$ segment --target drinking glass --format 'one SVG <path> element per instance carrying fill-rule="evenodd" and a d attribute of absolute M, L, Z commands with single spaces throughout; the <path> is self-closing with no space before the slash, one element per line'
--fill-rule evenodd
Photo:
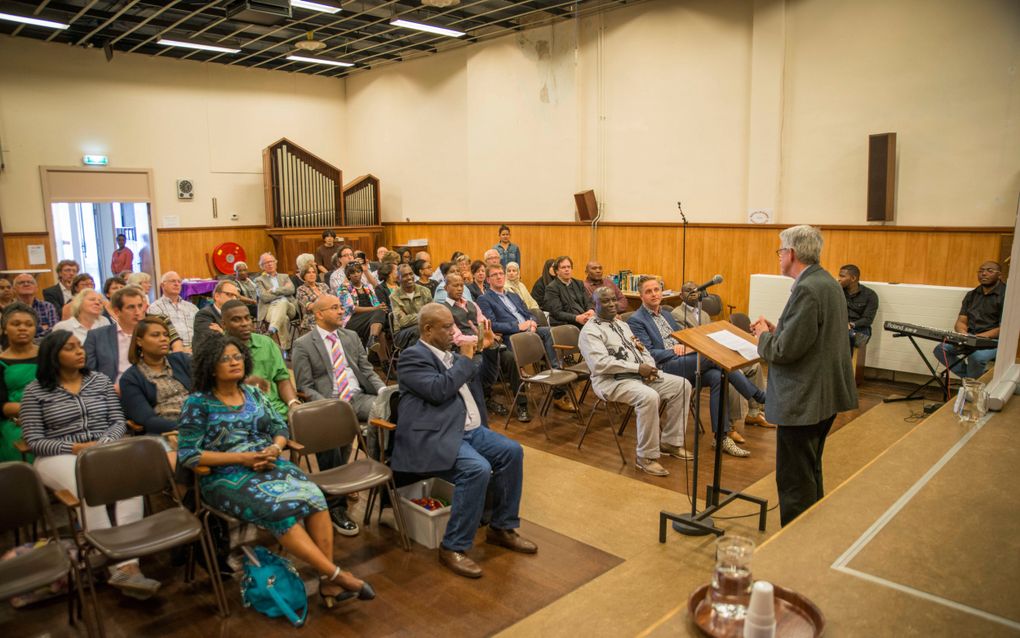
<path fill-rule="evenodd" d="M 985 384 L 974 379 L 964 379 L 954 405 L 954 410 L 957 414 L 961 422 L 975 423 L 987 413 L 988 395 Z"/>
<path fill-rule="evenodd" d="M 749 602 L 752 583 L 751 561 L 755 546 L 754 541 L 746 537 L 726 535 L 716 540 L 716 563 L 709 594 L 713 611 L 716 617 L 722 620 L 743 620 Z"/>

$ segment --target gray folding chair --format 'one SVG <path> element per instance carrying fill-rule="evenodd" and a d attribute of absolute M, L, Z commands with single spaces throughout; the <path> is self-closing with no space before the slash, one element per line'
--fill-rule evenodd
<path fill-rule="evenodd" d="M 578 345 L 580 329 L 573 325 L 565 324 L 552 327 L 551 332 L 554 350 L 558 356 L 561 368 L 575 373 L 584 384 L 579 396 L 579 402 L 584 402 L 591 384 L 589 367 L 582 359 L 579 363 L 567 364 L 571 357 L 582 358 Z"/>
<path fill-rule="evenodd" d="M 553 401 L 553 388 L 564 388 L 568 393 L 575 406 L 580 406 L 571 384 L 579 378 L 574 372 L 553 369 L 548 359 L 542 338 L 534 332 L 520 332 L 510 336 L 511 347 L 515 356 L 521 379 L 521 384 L 511 404 L 515 404 L 518 395 L 522 392 L 526 393 L 529 386 L 536 385 L 545 389 L 545 395 L 538 411 L 546 437 L 549 438 L 545 417 Z M 548 369 L 530 375 L 526 368 L 539 363 L 544 363 Z M 580 418 L 579 408 L 576 415 L 580 426 L 584 425 Z M 511 414 L 507 414 L 505 429 L 509 424 Z"/>

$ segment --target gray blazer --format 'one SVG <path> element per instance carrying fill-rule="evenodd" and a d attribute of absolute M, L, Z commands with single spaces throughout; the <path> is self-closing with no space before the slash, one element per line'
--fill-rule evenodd
<path fill-rule="evenodd" d="M 297 390 L 306 393 L 311 401 L 336 397 L 336 388 L 333 379 L 332 360 L 323 343 L 316 328 L 294 341 L 291 360 Z M 340 329 L 338 335 L 349 365 L 362 389 L 367 395 L 376 395 L 385 386 L 367 359 L 367 354 L 357 334 L 350 330 Z"/>
<path fill-rule="evenodd" d="M 777 323 L 775 332 L 761 334 L 757 351 L 768 364 L 767 397 L 765 407 L 767 420 L 782 426 L 811 425 L 816 424 L 838 412 L 854 409 L 859 405 L 847 336 L 848 317 L 845 299 L 841 287 L 829 273 L 816 264 L 805 269 L 795 284 L 790 297 Z"/>
<path fill-rule="evenodd" d="M 259 297 L 257 322 L 264 320 L 269 305 L 279 299 L 284 298 L 293 311 L 297 311 L 296 290 L 293 283 L 288 275 L 280 273 L 276 275 L 278 286 L 276 291 L 272 291 L 272 277 L 264 273 L 258 277 L 254 279 Z"/>

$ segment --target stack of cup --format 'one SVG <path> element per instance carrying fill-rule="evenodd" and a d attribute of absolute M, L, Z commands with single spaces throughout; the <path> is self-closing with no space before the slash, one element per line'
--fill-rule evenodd
<path fill-rule="evenodd" d="M 747 611 L 744 617 L 743 638 L 774 638 L 776 625 L 774 602 L 774 590 L 772 584 L 760 580 L 754 583 Z"/>

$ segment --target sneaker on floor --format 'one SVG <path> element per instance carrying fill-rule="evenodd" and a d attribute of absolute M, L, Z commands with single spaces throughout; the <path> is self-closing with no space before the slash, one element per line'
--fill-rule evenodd
<path fill-rule="evenodd" d="M 656 459 L 648 459 L 641 457 L 636 457 L 636 461 L 635 464 L 637 468 L 651 475 L 663 477 L 669 475 L 669 471 L 662 467 Z"/>
<path fill-rule="evenodd" d="M 676 446 L 666 443 L 660 443 L 660 451 L 664 454 L 683 460 L 692 460 L 694 457 L 692 453 L 680 446 Z"/>
<path fill-rule="evenodd" d="M 344 536 L 356 536 L 360 530 L 358 525 L 348 517 L 346 511 L 338 508 L 330 509 L 330 517 L 334 528 L 337 533 Z"/>
<path fill-rule="evenodd" d="M 531 421 L 531 416 L 527 407 L 528 406 L 518 406 L 516 410 L 516 417 L 518 421 L 522 423 L 526 423 Z"/>
<path fill-rule="evenodd" d="M 506 407 L 501 404 L 493 399 L 486 399 L 486 407 L 489 412 L 496 415 L 501 416 L 505 416 L 509 413 Z"/>
<path fill-rule="evenodd" d="M 727 436 L 723 438 L 722 451 L 736 457 L 749 457 L 752 453 L 739 447 L 730 437 Z"/>
<path fill-rule="evenodd" d="M 108 584 L 118 589 L 127 596 L 141 600 L 145 600 L 152 597 L 161 588 L 161 582 L 144 577 L 141 573 L 129 573 L 121 569 L 116 569 L 108 580 Z"/>

